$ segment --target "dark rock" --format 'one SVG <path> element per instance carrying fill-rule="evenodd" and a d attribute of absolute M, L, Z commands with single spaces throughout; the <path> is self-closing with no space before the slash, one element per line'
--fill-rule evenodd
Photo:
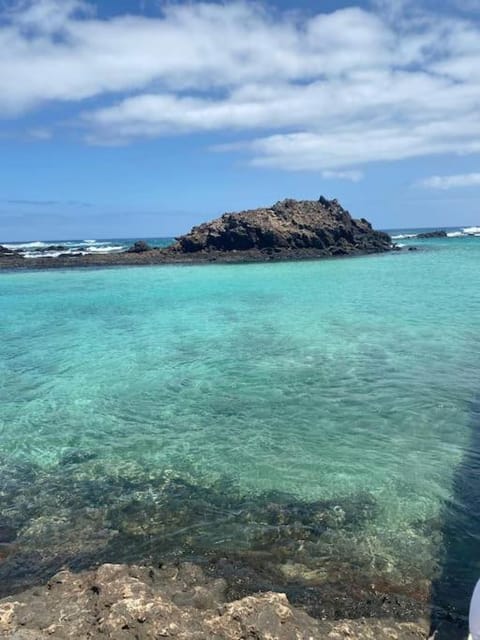
<path fill-rule="evenodd" d="M 187 234 L 178 238 L 171 251 L 190 254 L 205 252 L 216 252 L 225 253 L 234 251 L 243 252 L 247 251 L 268 252 L 275 250 L 286 253 L 294 251 L 300 256 L 304 252 L 315 251 L 325 256 L 346 255 L 387 251 L 391 249 L 392 242 L 388 234 L 373 230 L 369 222 L 364 219 L 356 220 L 335 200 L 330 201 L 323 197 L 316 201 L 299 201 L 288 199 L 277 203 L 271 207 L 235 213 L 227 213 L 215 220 L 195 227 Z"/>
<path fill-rule="evenodd" d="M 19 257 L 19 252 L 15 250 L 10 249 L 0 245 L 0 256 L 3 257 Z"/>
<path fill-rule="evenodd" d="M 416 237 L 418 239 L 441 238 L 445 238 L 448 237 L 446 231 L 442 230 L 435 230 L 435 231 L 419 233 Z"/>
<path fill-rule="evenodd" d="M 75 449 L 73 449 L 63 454 L 59 462 L 60 465 L 71 465 L 83 463 L 91 460 L 97 458 L 97 453 L 93 451 L 86 451 Z"/>
<path fill-rule="evenodd" d="M 409 248 L 408 246 L 408 251 L 417 251 L 418 249 L 418 248 L 414 246 L 410 246 Z"/>
<path fill-rule="evenodd" d="M 4 561 L 7 557 L 8 558 L 15 548 L 15 545 L 13 545 L 9 543 L 0 543 L 0 562 Z"/>
<path fill-rule="evenodd" d="M 129 253 L 140 253 L 150 251 L 153 249 L 144 241 L 137 241 L 126 251 Z"/>
<path fill-rule="evenodd" d="M 108 638 L 117 640 L 169 638 L 200 640 L 207 638 L 214 640 L 297 640 L 337 638 L 355 638 L 359 640 L 417 640 L 426 639 L 428 626 L 423 622 L 396 622 L 391 619 L 315 620 L 302 610 L 292 607 L 284 594 L 271 592 L 255 594 L 230 602 L 226 602 L 224 580 L 207 578 L 198 566 L 187 563 L 159 568 L 106 564 L 93 571 L 75 574 L 65 570 L 53 576 L 45 587 L 33 589 L 0 601 L 0 636 L 5 638 L 30 640 L 80 638 Z"/>
<path fill-rule="evenodd" d="M 14 528 L 8 525 L 4 524 L 0 524 L 0 544 L 10 543 L 14 541 L 16 537 L 16 532 Z"/>

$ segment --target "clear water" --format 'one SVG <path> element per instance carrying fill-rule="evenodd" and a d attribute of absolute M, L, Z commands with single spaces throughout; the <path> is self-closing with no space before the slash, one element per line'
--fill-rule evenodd
<path fill-rule="evenodd" d="M 392 591 L 427 602 L 431 583 L 460 580 L 466 591 L 480 566 L 469 550 L 469 541 L 478 542 L 480 524 L 470 500 L 480 495 L 468 477 L 478 478 L 475 430 L 480 428 L 480 294 L 480 238 L 422 241 L 422 251 L 341 260 L 245 265 L 173 266 L 10 273 L 0 274 L 0 506 L 6 535 L 2 578 L 5 592 L 66 562 L 84 565 L 104 558 L 117 560 L 169 555 L 211 556 L 217 553 L 264 551 L 288 579 L 318 585 L 334 579 L 380 581 Z M 451 539 L 467 542 L 452 555 Z"/>

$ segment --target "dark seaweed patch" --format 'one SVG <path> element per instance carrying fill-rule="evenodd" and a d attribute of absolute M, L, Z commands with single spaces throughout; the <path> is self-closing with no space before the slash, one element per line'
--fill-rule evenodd
<path fill-rule="evenodd" d="M 388 615 L 409 619 L 424 609 L 425 599 L 410 585 L 398 584 L 360 552 L 355 543 L 361 540 L 365 529 L 377 515 L 377 501 L 368 493 L 339 497 L 335 500 L 302 501 L 289 494 L 270 492 L 247 496 L 228 478 L 209 486 L 149 469 L 124 470 L 104 467 L 92 459 L 78 460 L 74 458 L 48 470 L 0 461 L 0 468 L 5 481 L 0 497 L 0 512 L 8 514 L 8 527 L 17 533 L 15 551 L 0 563 L 0 593 L 5 595 L 47 580 L 63 566 L 77 570 L 86 569 L 103 562 L 155 563 L 188 559 L 200 563 L 209 574 L 227 579 L 229 597 L 234 598 L 265 589 L 286 591 L 293 603 L 306 607 L 313 615 L 333 617 Z"/>

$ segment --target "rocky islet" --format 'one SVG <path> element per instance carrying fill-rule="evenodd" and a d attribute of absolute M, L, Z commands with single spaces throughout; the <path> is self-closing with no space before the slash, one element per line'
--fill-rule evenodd
<path fill-rule="evenodd" d="M 261 208 L 235 213 L 226 213 L 219 218 L 195 227 L 188 233 L 176 239 L 174 244 L 165 248 L 153 248 L 143 241 L 137 241 L 126 251 L 117 253 L 91 254 L 66 253 L 53 257 L 31 257 L 26 259 L 17 251 L 0 248 L 0 268 L 49 268 L 73 266 L 95 266 L 224 262 L 228 263 L 312 259 L 369 254 L 386 252 L 392 249 L 392 240 L 388 234 L 374 230 L 366 218 L 356 219 L 336 201 L 322 197 L 315 201 L 286 199 L 266 208 Z M 61 251 L 60 246 L 53 247 Z"/>

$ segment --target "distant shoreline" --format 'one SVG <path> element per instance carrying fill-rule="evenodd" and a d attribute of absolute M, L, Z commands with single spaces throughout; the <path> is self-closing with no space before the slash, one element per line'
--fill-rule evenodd
<path fill-rule="evenodd" d="M 390 252 L 361 251 L 343 255 L 333 255 L 320 250 L 306 250 L 269 252 L 255 251 L 209 252 L 198 254 L 176 254 L 160 249 L 154 249 L 143 253 L 130 253 L 126 252 L 98 255 L 69 256 L 52 258 L 47 257 L 37 258 L 7 257 L 0 256 L 0 271 L 16 271 L 39 270 L 113 267 L 122 266 L 161 266 L 182 265 L 187 266 L 217 264 L 255 264 L 277 262 L 293 262 L 360 257 Z M 395 248 L 391 250 L 396 253 Z"/>
<path fill-rule="evenodd" d="M 392 239 L 388 234 L 374 230 L 365 218 L 355 219 L 335 200 L 329 200 L 322 196 L 317 200 L 298 201 L 290 198 L 277 202 L 270 207 L 224 214 L 220 217 L 192 228 L 190 232 L 177 238 L 174 244 L 166 247 L 152 247 L 141 239 L 125 250 L 123 246 L 98 246 L 94 240 L 83 240 L 83 249 L 58 245 L 42 248 L 47 255 L 36 258 L 37 247 L 25 254 L 10 245 L 0 247 L 0 268 L 16 269 L 27 268 L 34 269 L 55 268 L 169 264 L 196 264 L 216 262 L 228 263 L 263 262 L 275 260 L 290 260 L 313 259 L 387 252 L 393 249 Z"/>

